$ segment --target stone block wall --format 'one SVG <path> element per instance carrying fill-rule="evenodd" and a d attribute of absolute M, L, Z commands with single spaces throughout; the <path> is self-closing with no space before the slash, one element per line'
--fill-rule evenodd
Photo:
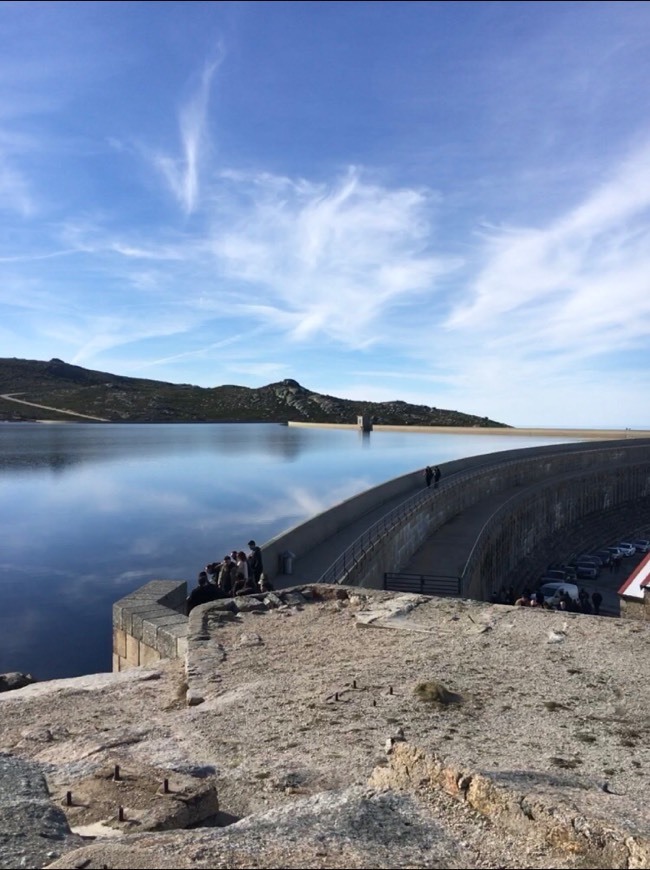
<path fill-rule="evenodd" d="M 113 671 L 118 672 L 133 667 L 152 664 L 164 658 L 180 658 L 187 652 L 188 620 L 186 609 L 187 581 L 154 580 L 136 590 L 113 605 Z"/>

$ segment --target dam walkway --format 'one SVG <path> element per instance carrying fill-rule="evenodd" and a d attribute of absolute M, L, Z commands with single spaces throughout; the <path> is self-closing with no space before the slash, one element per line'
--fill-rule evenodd
<path fill-rule="evenodd" d="M 404 580 L 388 580 L 387 589 L 415 591 L 420 576 L 426 578 L 421 590 L 427 594 L 445 594 L 435 589 L 461 588 L 460 579 L 476 543 L 489 521 L 511 498 L 521 495 L 522 488 L 520 484 L 485 496 L 450 519 L 434 532 L 400 569 L 399 574 Z M 323 540 L 307 552 L 292 560 L 291 574 L 277 574 L 273 582 L 278 589 L 305 583 L 334 583 L 344 573 L 346 568 L 382 529 L 382 525 L 388 523 L 418 497 L 431 498 L 443 497 L 445 489 L 454 483 L 454 473 L 441 480 L 436 489 L 428 492 L 423 479 L 415 483 L 410 491 L 383 502 L 380 506 L 349 523 L 345 528 Z M 584 552 L 612 543 L 612 518 L 608 515 L 595 517 L 549 542 L 547 563 L 568 559 L 573 552 Z M 604 568 L 597 580 L 582 582 L 589 595 L 597 589 L 603 596 L 601 612 L 606 615 L 620 615 L 619 588 L 639 560 L 635 558 L 626 560 L 618 573 L 613 574 Z M 535 588 L 545 566 L 527 566 L 523 563 L 521 577 L 512 584 L 518 592 L 524 587 Z M 386 572 L 393 571 L 392 566 L 386 565 Z"/>

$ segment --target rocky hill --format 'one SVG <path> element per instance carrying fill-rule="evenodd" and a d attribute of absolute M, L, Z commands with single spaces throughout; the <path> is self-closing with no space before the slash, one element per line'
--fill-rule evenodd
<path fill-rule="evenodd" d="M 314 392 L 289 379 L 257 388 L 228 385 L 209 388 L 128 377 L 90 370 L 54 359 L 48 362 L 5 358 L 0 360 L 0 420 L 73 419 L 73 413 L 113 422 L 272 422 L 285 423 L 289 420 L 320 423 L 354 423 L 358 415 L 367 414 L 376 424 L 399 425 L 483 427 L 506 427 L 503 423 L 461 412 L 397 401 L 377 403 L 348 400 Z"/>

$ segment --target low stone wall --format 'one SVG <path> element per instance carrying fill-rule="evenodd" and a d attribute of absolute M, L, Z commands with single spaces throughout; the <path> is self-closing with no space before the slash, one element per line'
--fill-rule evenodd
<path fill-rule="evenodd" d="M 621 616 L 627 618 L 643 621 L 650 621 L 650 588 L 645 587 L 643 599 L 626 596 L 620 596 Z"/>
<path fill-rule="evenodd" d="M 113 671 L 118 672 L 128 668 L 151 664 L 164 658 L 180 658 L 187 652 L 188 620 L 186 609 L 187 581 L 154 580 L 136 590 L 113 605 Z"/>

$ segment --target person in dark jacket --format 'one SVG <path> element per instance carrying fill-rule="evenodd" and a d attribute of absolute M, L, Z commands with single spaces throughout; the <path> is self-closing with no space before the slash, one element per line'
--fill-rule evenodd
<path fill-rule="evenodd" d="M 254 540 L 250 540 L 248 544 L 250 551 L 248 558 L 249 572 L 252 576 L 257 585 L 263 572 L 263 564 L 261 548 L 257 546 Z"/>
<path fill-rule="evenodd" d="M 425 481 L 427 488 L 429 487 L 433 479 L 434 475 L 432 468 L 430 466 L 426 466 L 424 473 Z"/>
<path fill-rule="evenodd" d="M 201 571 L 198 577 L 198 585 L 192 591 L 188 597 L 186 603 L 188 616 L 192 609 L 200 604 L 206 603 L 215 599 L 218 594 L 217 590 L 208 580 L 207 572 Z"/>
<path fill-rule="evenodd" d="M 592 595 L 592 600 L 594 612 L 595 615 L 599 615 L 599 611 L 602 603 L 602 596 L 600 592 L 596 591 Z"/>
<path fill-rule="evenodd" d="M 434 489 L 438 487 L 438 484 L 441 477 L 441 472 L 438 466 L 435 466 L 434 470 L 433 468 Z"/>

